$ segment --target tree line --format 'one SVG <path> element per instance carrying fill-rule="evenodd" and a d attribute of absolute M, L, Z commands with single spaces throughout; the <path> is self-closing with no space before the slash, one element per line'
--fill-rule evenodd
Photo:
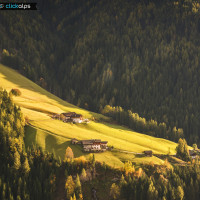
<path fill-rule="evenodd" d="M 107 116 L 111 117 L 120 124 L 123 125 L 127 126 L 135 131 L 156 137 L 158 137 L 168 139 L 173 141 L 178 142 L 179 139 L 184 137 L 183 129 L 174 127 L 172 128 L 169 126 L 168 128 L 165 122 L 159 123 L 157 121 L 150 119 L 152 120 L 145 120 L 147 119 L 141 117 L 136 113 L 134 113 L 130 110 L 126 111 L 121 107 L 111 107 L 110 105 L 106 105 L 102 111 L 101 109 L 101 113 Z"/>

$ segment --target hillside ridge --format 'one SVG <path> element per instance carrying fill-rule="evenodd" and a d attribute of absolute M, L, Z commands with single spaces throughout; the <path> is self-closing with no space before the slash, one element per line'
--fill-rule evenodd
<path fill-rule="evenodd" d="M 62 100 L 43 89 L 31 81 L 21 75 L 16 71 L 0 64 L 0 87 L 1 87 L 9 91 L 14 88 L 18 88 L 22 94 L 18 97 L 13 96 L 14 102 L 21 107 L 21 109 L 25 117 L 28 117 L 30 125 L 26 127 L 25 142 L 27 146 L 34 144 L 43 148 L 44 150 L 52 152 L 58 157 L 64 158 L 65 150 L 69 145 L 72 148 L 76 157 L 83 155 L 87 157 L 88 153 L 83 153 L 81 148 L 75 145 L 71 145 L 70 138 L 85 139 L 100 139 L 108 141 L 108 145 L 114 146 L 114 148 L 132 152 L 142 152 L 145 150 L 151 149 L 156 153 L 169 153 L 174 154 L 175 152 L 176 143 L 160 138 L 156 138 L 143 134 L 135 132 L 123 126 L 108 123 L 108 117 L 79 108 Z M 137 159 L 135 155 L 127 155 L 127 153 L 120 152 L 119 154 L 115 152 L 108 151 L 104 153 L 96 153 L 96 159 L 100 161 L 104 161 L 109 164 L 117 166 L 123 166 L 123 157 L 133 160 L 136 159 L 142 162 L 145 162 L 146 158 Z M 91 120 L 89 124 L 78 124 L 64 123 L 61 121 L 52 119 L 47 113 L 61 113 L 63 112 L 74 112 L 79 113 Z M 152 159 L 147 158 L 158 163 L 162 163 L 163 161 L 157 158 L 152 157 Z M 97 121 L 92 121 L 94 117 Z"/>

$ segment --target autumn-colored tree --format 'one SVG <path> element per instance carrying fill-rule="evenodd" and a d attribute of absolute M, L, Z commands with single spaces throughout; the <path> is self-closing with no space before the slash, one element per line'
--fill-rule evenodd
<path fill-rule="evenodd" d="M 66 150 L 65 156 L 65 160 L 73 160 L 74 156 L 72 149 L 68 146 Z"/>
<path fill-rule="evenodd" d="M 74 192 L 73 199 L 74 200 L 76 200 L 76 196 Z"/>
<path fill-rule="evenodd" d="M 139 168 L 136 174 L 138 178 L 141 177 L 141 176 L 143 172 L 142 168 Z"/>
<path fill-rule="evenodd" d="M 86 159 L 85 156 L 81 156 L 79 157 L 74 159 L 74 162 L 75 160 L 76 164 L 79 164 L 80 166 L 80 164 L 84 165 L 86 163 Z"/>
<path fill-rule="evenodd" d="M 133 165 L 130 161 L 126 162 L 125 163 L 123 169 L 125 172 L 126 176 L 130 175 L 128 174 L 133 174 L 135 171 L 135 169 Z"/>

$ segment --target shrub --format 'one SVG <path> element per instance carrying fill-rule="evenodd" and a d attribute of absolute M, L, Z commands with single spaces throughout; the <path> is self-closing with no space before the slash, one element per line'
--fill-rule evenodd
<path fill-rule="evenodd" d="M 13 89 L 10 91 L 12 95 L 13 94 L 15 96 L 20 96 L 21 95 L 21 91 L 18 89 Z"/>

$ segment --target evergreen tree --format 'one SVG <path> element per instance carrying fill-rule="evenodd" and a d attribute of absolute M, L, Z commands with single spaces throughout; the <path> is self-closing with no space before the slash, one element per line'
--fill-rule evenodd
<path fill-rule="evenodd" d="M 17 199 L 17 200 L 21 200 L 21 198 L 18 194 Z"/>
<path fill-rule="evenodd" d="M 158 195 L 158 193 L 152 181 L 151 180 L 148 190 L 148 199 L 151 200 L 157 199 Z"/>
<path fill-rule="evenodd" d="M 185 139 L 181 139 L 181 137 L 178 142 L 178 146 L 176 147 L 177 155 L 177 156 L 186 161 L 190 160 L 189 159 L 189 152 L 186 140 Z"/>
<path fill-rule="evenodd" d="M 86 181 L 87 177 L 87 175 L 85 169 L 83 167 L 81 174 L 81 179 L 82 181 Z"/>
<path fill-rule="evenodd" d="M 21 167 L 20 155 L 17 150 L 14 154 L 14 163 L 13 168 L 17 170 L 19 170 L 20 166 Z"/>
<path fill-rule="evenodd" d="M 120 180 L 120 186 L 122 186 L 126 184 L 127 184 L 127 183 L 123 175 L 123 173 Z"/>
<path fill-rule="evenodd" d="M 82 199 L 82 192 L 80 179 L 78 173 L 75 181 L 75 192 L 76 196 L 78 199 Z"/>
<path fill-rule="evenodd" d="M 176 193 L 177 199 L 179 200 L 183 200 L 184 196 L 184 192 L 181 186 L 178 186 Z"/>
<path fill-rule="evenodd" d="M 193 144 L 192 146 L 194 150 L 198 150 L 197 144 Z"/>
<path fill-rule="evenodd" d="M 119 186 L 117 186 L 114 182 L 111 186 L 110 191 L 110 195 L 112 199 L 118 199 L 119 195 L 120 195 L 120 191 Z"/>
<path fill-rule="evenodd" d="M 76 196 L 74 192 L 73 199 L 74 200 L 76 200 Z"/>
<path fill-rule="evenodd" d="M 22 170 L 24 174 L 26 174 L 30 172 L 30 168 L 29 163 L 27 157 L 25 157 L 24 163 L 22 165 Z"/>
<path fill-rule="evenodd" d="M 89 159 L 89 161 L 92 165 L 94 169 L 95 166 L 95 155 L 94 154 L 90 154 Z"/>

